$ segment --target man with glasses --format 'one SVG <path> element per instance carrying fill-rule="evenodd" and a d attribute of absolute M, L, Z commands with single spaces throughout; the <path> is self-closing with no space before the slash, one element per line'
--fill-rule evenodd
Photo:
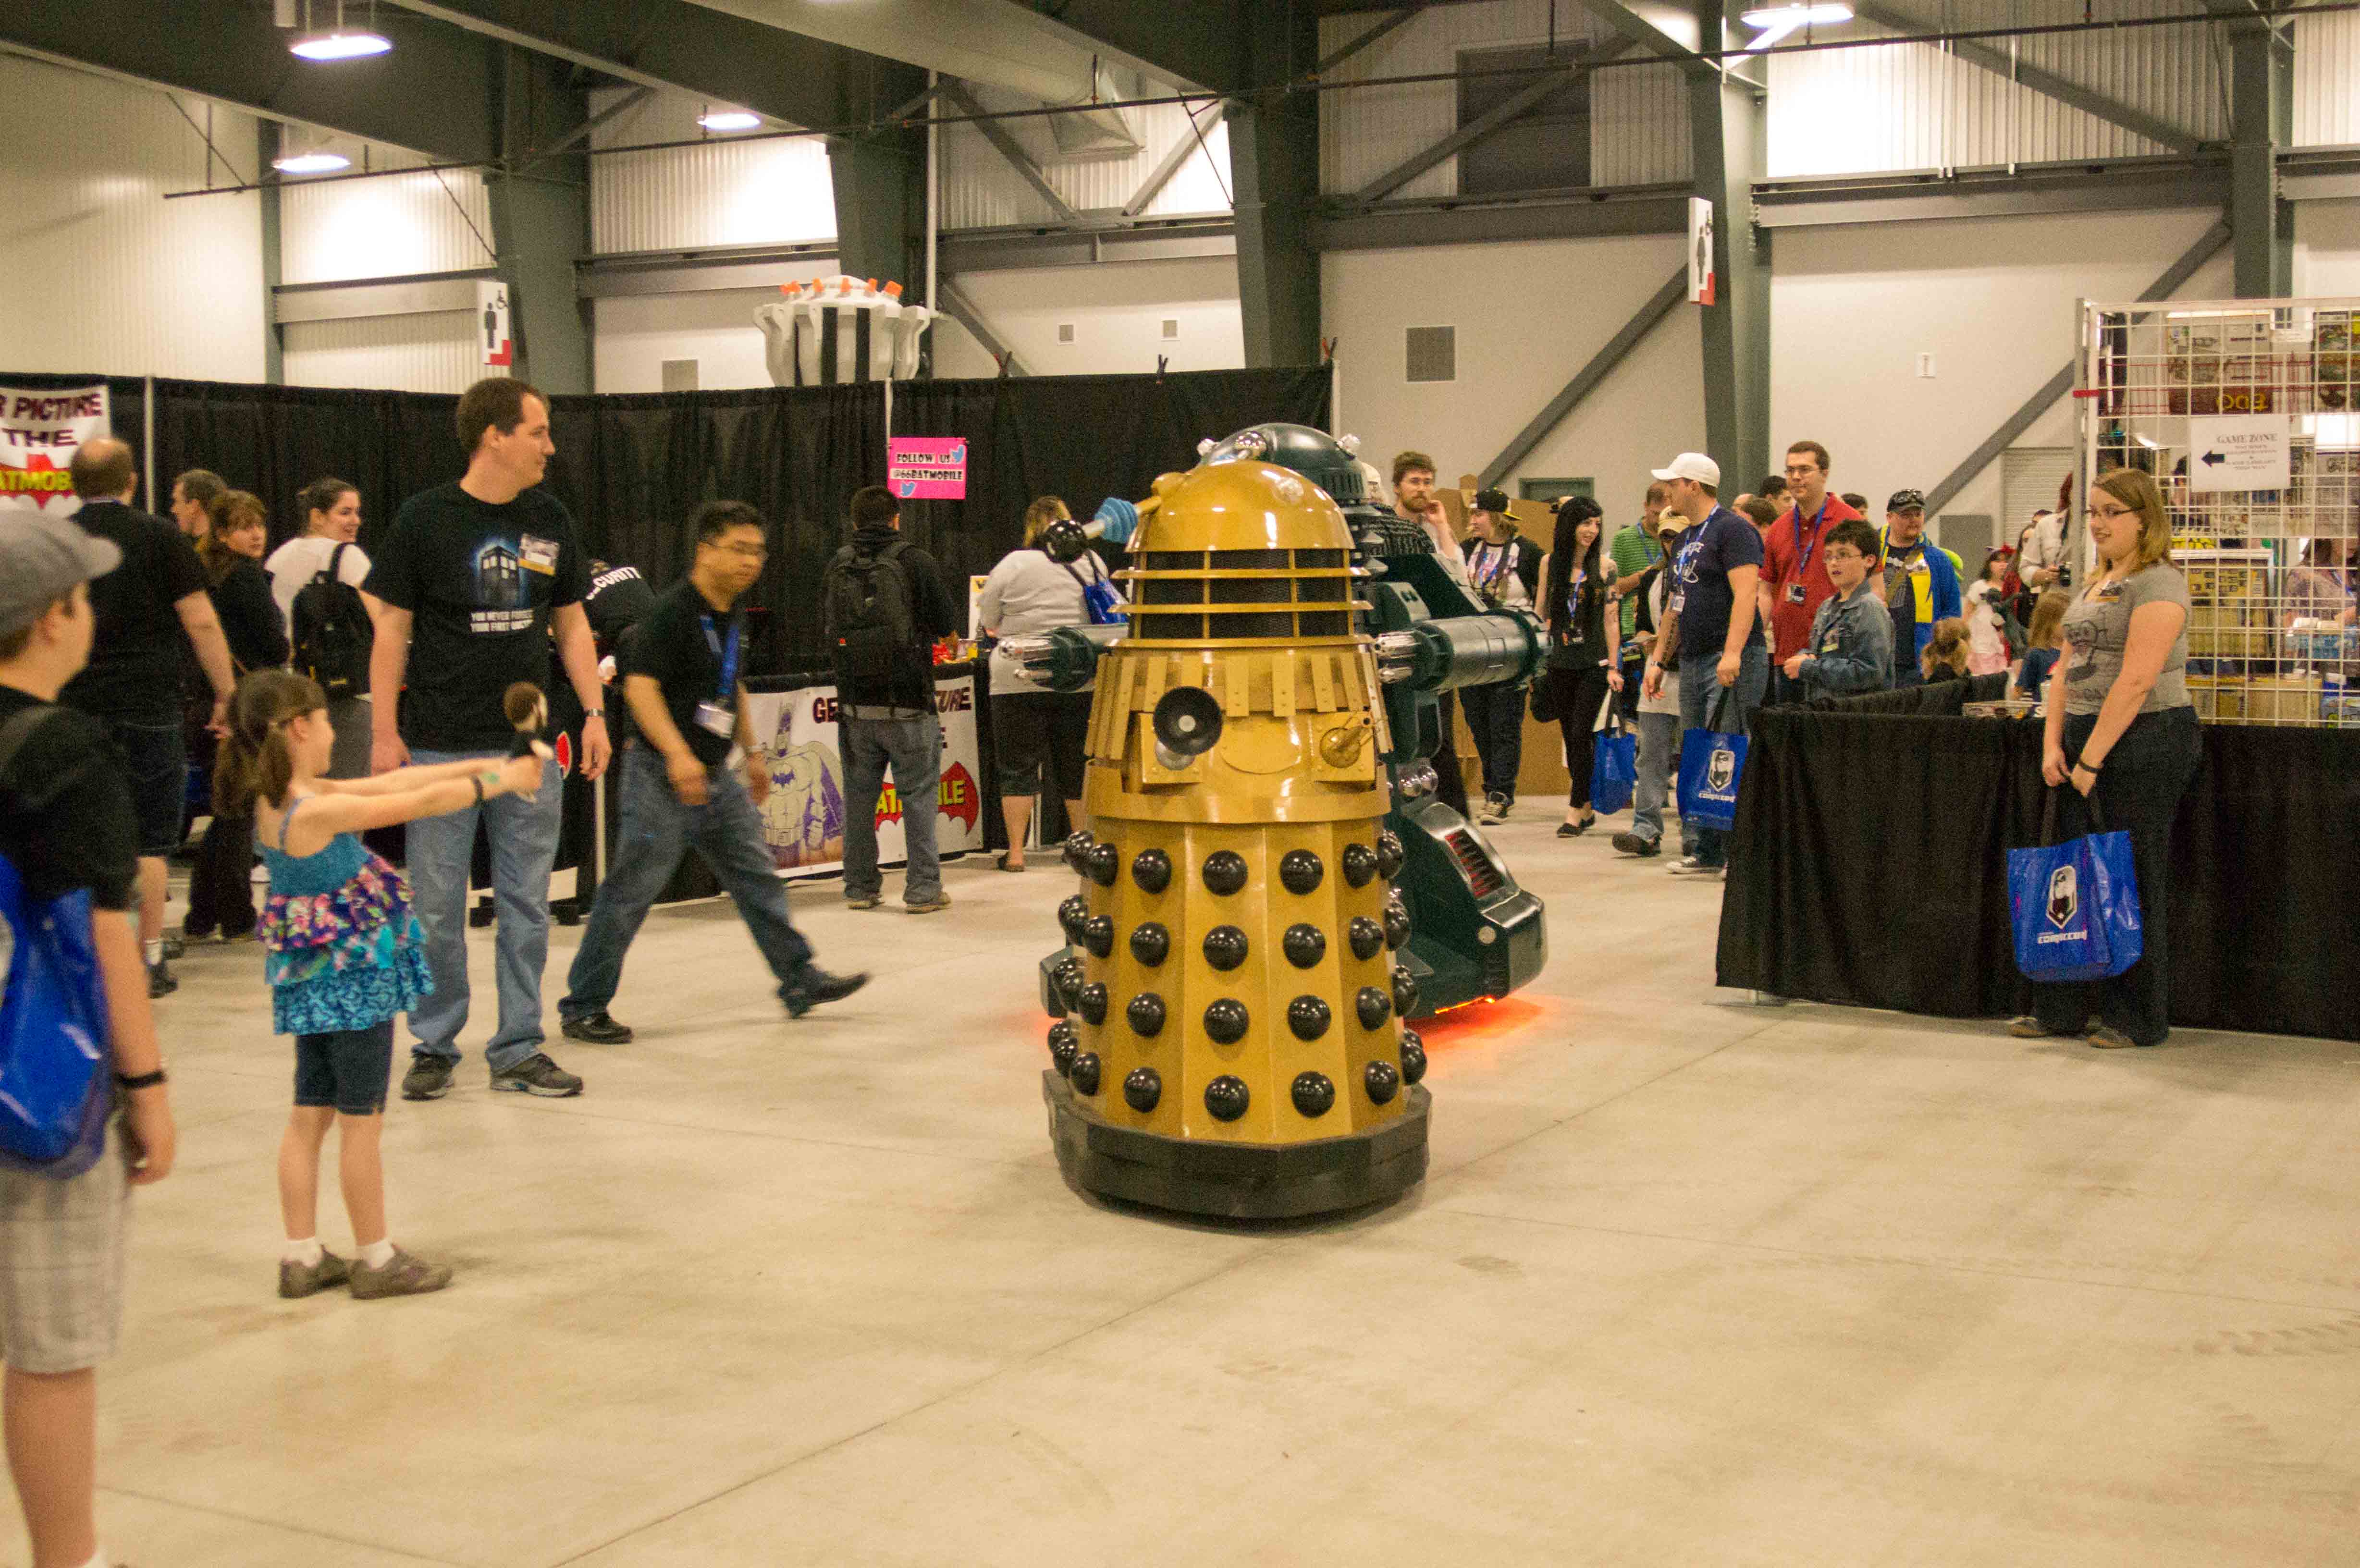
<path fill-rule="evenodd" d="M 766 530 L 759 511 L 742 501 L 703 503 L 692 520 L 696 552 L 689 575 L 658 598 L 624 648 L 621 670 L 636 735 L 624 752 L 618 784 L 620 821 L 616 861 L 600 885 L 559 1009 L 566 1037 L 597 1044 L 627 1044 L 635 1034 L 608 1013 L 627 953 L 650 909 L 694 844 L 731 896 L 778 983 L 778 994 L 791 1018 L 855 992 L 868 976 L 831 976 L 812 964 L 810 947 L 791 923 L 785 885 L 776 875 L 758 810 L 772 788 L 769 759 L 747 719 L 741 671 L 746 624 L 737 601 L 759 579 L 768 557 Z M 733 750 L 742 750 L 741 776 L 728 766 Z"/>
<path fill-rule="evenodd" d="M 1862 519 L 1860 511 L 1826 489 L 1831 464 L 1826 447 L 1814 440 L 1793 442 L 1785 458 L 1787 509 L 1764 531 L 1765 561 L 1759 594 L 1759 611 L 1773 637 L 1769 700 L 1773 704 L 1803 701 L 1803 681 L 1785 675 L 1783 665 L 1797 655 L 1807 652 L 1810 630 L 1820 605 L 1834 594 L 1822 546 L 1830 528 L 1838 522 Z"/>

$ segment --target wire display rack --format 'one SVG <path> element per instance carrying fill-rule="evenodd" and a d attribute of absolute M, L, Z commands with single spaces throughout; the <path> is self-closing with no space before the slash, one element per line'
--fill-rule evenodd
<path fill-rule="evenodd" d="M 2360 627 L 2352 624 L 2360 528 L 2360 298 L 2083 304 L 2077 397 L 2081 460 L 2072 522 L 2079 582 L 2087 583 L 2095 558 L 2081 523 L 2093 480 L 2116 467 L 2145 470 L 2160 482 L 2171 514 L 2175 561 L 2189 576 L 2188 681 L 2200 717 L 2212 722 L 2360 727 Z"/>

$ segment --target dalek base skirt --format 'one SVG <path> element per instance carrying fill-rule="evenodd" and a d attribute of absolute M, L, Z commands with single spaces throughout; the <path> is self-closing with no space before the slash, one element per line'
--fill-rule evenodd
<path fill-rule="evenodd" d="M 1334 501 L 1296 474 L 1260 462 L 1234 462 L 1157 481 L 1161 507 L 1133 541 L 1130 627 L 1098 664 L 1083 802 L 1093 829 L 1068 842 L 1065 858 L 1081 880 L 1057 914 L 1071 946 L 1052 981 L 1063 1016 L 1048 1031 L 1053 1071 L 1043 1082 L 1061 1169 L 1076 1187 L 1109 1197 L 1225 1218 L 1276 1218 L 1361 1206 L 1395 1197 L 1424 1176 L 1429 1114 L 1422 1042 L 1400 1020 L 1416 1006 L 1415 985 L 1398 959 L 1410 922 L 1393 884 L 1405 860 L 1404 841 L 1387 829 L 1390 734 L 1371 640 L 1353 630 L 1351 540 Z"/>

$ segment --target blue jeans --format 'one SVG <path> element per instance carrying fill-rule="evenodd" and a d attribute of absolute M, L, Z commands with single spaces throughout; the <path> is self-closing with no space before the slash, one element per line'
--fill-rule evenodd
<path fill-rule="evenodd" d="M 1732 687 L 1722 689 L 1715 674 L 1715 657 L 1683 655 L 1680 685 L 1682 730 L 1714 728 L 1724 734 L 1745 734 L 1753 713 L 1762 705 L 1769 670 L 1768 650 L 1757 641 L 1748 643 L 1742 655 L 1739 677 Z M 1689 819 L 1684 823 L 1690 855 L 1708 866 L 1726 863 L 1726 833 Z M 1711 722 L 1715 707 L 1721 704 L 1726 690 L 1728 701 L 1717 725 Z"/>
<path fill-rule="evenodd" d="M 414 1054 L 456 1062 L 462 1054 L 455 1042 L 468 1018 L 467 917 L 474 842 L 479 814 L 487 831 L 497 918 L 497 973 L 498 1028 L 486 1048 L 492 1072 L 503 1072 L 539 1052 L 545 1040 L 541 1025 L 541 984 L 548 950 L 549 886 L 561 833 L 563 779 L 552 761 L 534 799 L 505 794 L 447 814 L 413 821 L 407 828 L 406 859 L 415 908 L 426 935 L 426 954 L 436 989 L 410 1014 Z M 489 768 L 505 760 L 505 755 L 416 750 L 410 759 L 421 766 L 480 757 Z"/>
<path fill-rule="evenodd" d="M 912 905 L 934 901 L 942 890 L 936 836 L 943 740 L 939 718 L 930 713 L 914 718 L 891 720 L 839 718 L 839 733 L 846 779 L 846 812 L 844 892 L 847 898 L 875 898 L 882 891 L 876 829 L 876 810 L 889 766 L 901 800 L 907 856 L 904 901 Z"/>
<path fill-rule="evenodd" d="M 619 820 L 615 859 L 601 883 L 558 1010 L 565 1019 L 579 1019 L 605 1011 L 617 991 L 626 953 L 652 905 L 692 845 L 699 850 L 736 904 L 784 995 L 811 962 L 811 948 L 790 923 L 786 884 L 776 875 L 759 816 L 737 772 L 726 767 L 707 769 L 707 804 L 684 806 L 671 787 L 664 758 L 650 747 L 634 743 L 625 749 L 618 782 Z"/>

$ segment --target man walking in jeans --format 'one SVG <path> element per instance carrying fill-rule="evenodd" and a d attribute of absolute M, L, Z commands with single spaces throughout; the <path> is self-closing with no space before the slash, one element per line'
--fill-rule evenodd
<path fill-rule="evenodd" d="M 850 502 L 851 538 L 826 567 L 823 588 L 828 644 L 833 651 L 837 682 L 838 728 L 846 775 L 845 898 L 855 909 L 874 909 L 882 901 L 875 812 L 889 767 L 899 796 L 907 855 L 903 899 L 910 913 L 930 913 L 947 908 L 935 841 L 943 736 L 935 705 L 933 644 L 955 629 L 955 612 L 934 559 L 901 539 L 898 500 L 882 485 L 857 490 Z"/>
<path fill-rule="evenodd" d="M 552 452 L 546 399 L 527 383 L 498 376 L 475 383 L 458 401 L 457 433 L 469 464 L 462 479 L 410 498 L 380 544 L 363 588 L 376 627 L 371 662 L 373 769 L 508 755 L 517 733 L 503 711 L 506 691 L 516 682 L 544 686 L 552 626 L 567 677 L 584 708 L 582 773 L 595 779 L 610 756 L 593 639 L 583 602 L 590 575 L 569 516 L 556 497 L 537 489 Z M 401 1084 L 405 1099 L 433 1100 L 448 1092 L 469 1009 L 467 906 L 477 819 L 486 827 L 497 920 L 498 1027 L 486 1047 L 492 1089 L 552 1096 L 579 1094 L 584 1083 L 544 1055 L 540 986 L 548 950 L 549 886 L 562 825 L 561 776 L 552 761 L 533 795 L 500 795 L 474 807 L 408 824 L 406 860 L 435 990 L 410 1016 L 414 1060 Z"/>
<path fill-rule="evenodd" d="M 1762 539 L 1753 525 L 1717 503 L 1718 464 L 1701 453 L 1685 452 L 1654 475 L 1670 487 L 1672 508 L 1699 522 L 1682 538 L 1672 568 L 1673 581 L 1664 631 L 1645 667 L 1645 693 L 1659 696 L 1663 684 L 1662 648 L 1677 648 L 1681 673 L 1679 691 L 1683 727 L 1743 735 L 1767 686 L 1768 651 L 1755 635 L 1758 586 L 1763 559 Z M 1670 868 L 1675 875 L 1720 877 L 1725 868 L 1726 833 L 1692 821 L 1686 825 L 1690 854 Z"/>
<path fill-rule="evenodd" d="M 691 523 L 696 550 L 689 576 L 659 597 L 636 626 L 622 657 L 624 691 L 638 732 L 622 755 L 617 857 L 598 892 L 559 1009 L 567 1037 L 602 1044 L 628 1043 L 634 1031 L 608 1016 L 626 953 L 650 909 L 693 844 L 727 887 L 779 985 L 779 995 L 792 1018 L 859 989 L 867 976 L 835 977 L 812 965 L 810 947 L 791 924 L 785 884 L 777 876 L 757 810 L 772 787 L 769 763 L 746 717 L 740 670 L 746 624 L 736 601 L 759 578 L 767 558 L 766 530 L 758 510 L 742 501 L 711 501 L 699 506 Z M 734 745 L 745 753 L 743 781 L 726 766 Z"/>

